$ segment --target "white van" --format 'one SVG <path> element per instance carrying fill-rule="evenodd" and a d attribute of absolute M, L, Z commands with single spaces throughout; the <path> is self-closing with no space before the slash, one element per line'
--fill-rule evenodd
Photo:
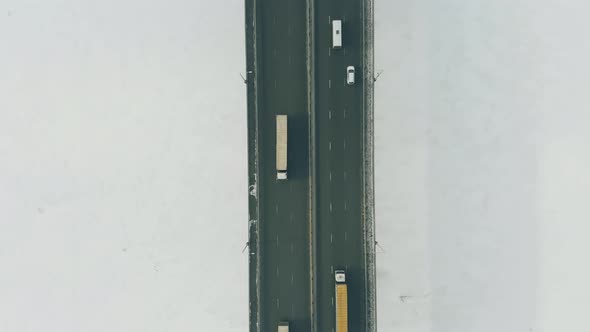
<path fill-rule="evenodd" d="M 346 80 L 348 85 L 353 85 L 355 82 L 355 67 L 353 66 L 348 66 L 346 72 Z"/>
<path fill-rule="evenodd" d="M 340 20 L 333 20 L 332 23 L 332 46 L 335 50 L 342 47 L 342 21 Z"/>

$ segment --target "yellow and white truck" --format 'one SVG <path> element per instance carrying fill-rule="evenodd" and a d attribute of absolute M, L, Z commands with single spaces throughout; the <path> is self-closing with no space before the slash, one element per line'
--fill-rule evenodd
<path fill-rule="evenodd" d="M 347 288 L 345 272 L 344 270 L 335 270 L 335 294 L 336 324 L 336 328 L 335 332 L 348 332 L 348 313 L 347 292 Z"/>

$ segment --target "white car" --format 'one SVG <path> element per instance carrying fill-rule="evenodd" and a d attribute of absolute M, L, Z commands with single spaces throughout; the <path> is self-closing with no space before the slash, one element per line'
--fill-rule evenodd
<path fill-rule="evenodd" d="M 355 82 L 355 70 L 354 66 L 348 66 L 346 71 L 347 73 L 346 78 L 348 86 L 349 85 L 353 85 Z"/>

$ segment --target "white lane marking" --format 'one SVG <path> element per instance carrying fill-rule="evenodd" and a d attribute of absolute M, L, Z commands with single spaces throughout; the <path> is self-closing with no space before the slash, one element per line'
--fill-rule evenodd
<path fill-rule="evenodd" d="M 344 236 L 345 234 L 345 240 L 347 240 L 347 232 L 345 232 Z"/>
<path fill-rule="evenodd" d="M 334 306 L 334 297 L 331 297 L 332 307 Z"/>
<path fill-rule="evenodd" d="M 333 243 L 333 235 L 331 232 L 330 237 L 331 243 Z"/>
<path fill-rule="evenodd" d="M 345 21 L 345 16 L 343 16 L 342 22 L 344 25 Z"/>
<path fill-rule="evenodd" d="M 275 79 L 274 81 L 274 88 L 278 87 L 277 86 L 277 83 Z"/>
<path fill-rule="evenodd" d="M 331 47 L 328 47 L 329 51 L 328 49 L 328 55 L 331 56 Z"/>
<path fill-rule="evenodd" d="M 331 115 L 332 113 L 330 109 L 329 112 L 329 117 L 330 121 L 332 117 Z"/>
<path fill-rule="evenodd" d="M 292 304 L 291 311 L 291 315 L 293 318 L 294 314 L 294 304 Z"/>
<path fill-rule="evenodd" d="M 277 308 L 281 307 L 280 306 L 279 301 L 278 297 L 276 302 L 277 304 Z"/>
<path fill-rule="evenodd" d="M 332 181 L 332 173 L 330 170 L 329 175 L 329 179 L 331 183 Z"/>
<path fill-rule="evenodd" d="M 330 270 L 331 272 L 329 273 L 333 274 L 334 272 L 333 265 L 332 265 Z"/>
<path fill-rule="evenodd" d="M 346 148 L 346 141 L 344 138 L 344 144 L 343 145 L 345 151 Z"/>
<path fill-rule="evenodd" d="M 295 276 L 291 275 L 291 284 L 295 283 L 294 282 L 294 277 Z"/>
<path fill-rule="evenodd" d="M 331 16 L 328 16 L 329 22 L 330 25 L 331 23 Z"/>
<path fill-rule="evenodd" d="M 276 214 L 278 215 L 278 204 L 276 204 L 275 209 Z"/>
<path fill-rule="evenodd" d="M 347 208 L 347 203 L 348 202 L 344 201 L 344 209 L 346 212 Z"/>
<path fill-rule="evenodd" d="M 346 109 L 344 109 L 344 119 L 346 119 Z"/>
<path fill-rule="evenodd" d="M 277 278 L 279 275 L 279 268 L 277 265 L 276 274 Z"/>
<path fill-rule="evenodd" d="M 329 85 L 328 83 L 330 89 L 331 87 L 331 80 L 329 80 Z"/>
<path fill-rule="evenodd" d="M 331 152 L 332 147 L 331 140 L 329 143 L 329 149 Z"/>
<path fill-rule="evenodd" d="M 290 54 L 288 57 L 288 63 L 291 64 L 292 62 L 292 58 Z"/>
<path fill-rule="evenodd" d="M 294 214 L 292 211 L 290 214 L 290 221 L 293 221 L 294 219 Z"/>
<path fill-rule="evenodd" d="M 277 247 L 279 247 L 279 237 L 277 234 L 276 243 Z"/>
<path fill-rule="evenodd" d="M 330 212 L 332 212 L 332 204 L 330 201 L 329 209 L 330 207 Z"/>

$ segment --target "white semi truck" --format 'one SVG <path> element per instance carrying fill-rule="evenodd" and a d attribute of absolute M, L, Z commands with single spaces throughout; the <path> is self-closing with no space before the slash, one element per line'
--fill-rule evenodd
<path fill-rule="evenodd" d="M 287 115 L 276 115 L 276 160 L 277 180 L 287 180 L 287 136 L 288 134 Z"/>

